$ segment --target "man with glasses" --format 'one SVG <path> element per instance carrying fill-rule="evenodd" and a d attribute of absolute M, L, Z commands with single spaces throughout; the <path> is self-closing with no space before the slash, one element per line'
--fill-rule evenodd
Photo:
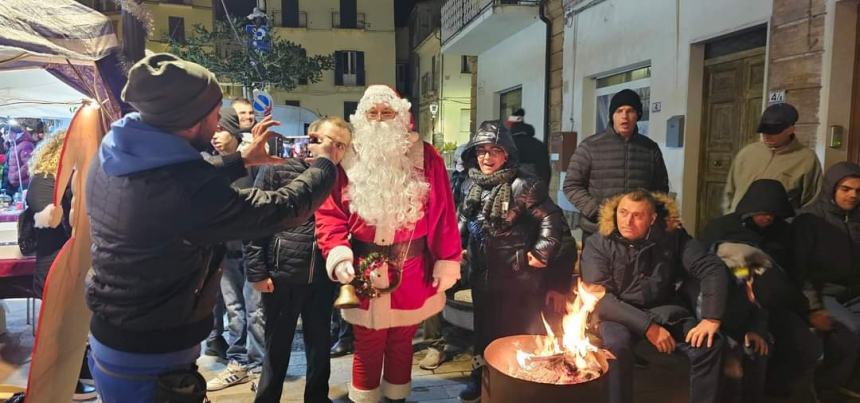
<path fill-rule="evenodd" d="M 441 311 L 446 301 L 444 292 L 460 278 L 460 240 L 447 172 L 443 160 L 432 146 L 421 141 L 415 132 L 410 132 L 410 103 L 385 85 L 369 86 L 350 120 L 354 124 L 353 147 L 348 150 L 333 191 L 316 214 L 317 241 L 326 259 L 326 269 L 331 279 L 348 285 L 356 277 L 367 279 L 374 288 L 383 289 L 399 283 L 394 290 L 372 298 L 359 297 L 359 307 L 342 311 L 344 319 L 352 324 L 355 337 L 353 369 L 349 398 L 354 402 L 378 402 L 382 396 L 392 401 L 405 401 L 411 390 L 412 340 L 419 323 Z M 375 252 L 379 266 L 365 268 Z"/>

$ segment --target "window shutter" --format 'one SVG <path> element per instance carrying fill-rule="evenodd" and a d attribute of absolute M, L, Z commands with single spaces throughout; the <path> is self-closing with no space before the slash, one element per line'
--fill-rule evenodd
<path fill-rule="evenodd" d="M 345 60 L 346 53 L 342 51 L 335 51 L 335 69 L 334 73 L 335 75 L 335 86 L 343 86 L 343 77 L 345 64 Z"/>
<path fill-rule="evenodd" d="M 357 69 L 356 76 L 357 74 L 356 80 L 356 84 L 360 86 L 365 86 L 365 78 L 364 51 L 356 51 L 356 65 Z"/>

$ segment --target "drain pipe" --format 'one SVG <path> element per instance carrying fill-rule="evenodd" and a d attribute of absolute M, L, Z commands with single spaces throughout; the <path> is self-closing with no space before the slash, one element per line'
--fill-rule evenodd
<path fill-rule="evenodd" d="M 548 151 L 550 147 L 550 112 L 550 78 L 551 40 L 552 32 L 550 19 L 546 16 L 546 8 L 548 5 L 549 0 L 541 0 L 539 8 L 540 19 L 544 22 L 546 28 L 545 29 L 545 63 L 544 108 L 543 112 L 544 116 L 543 121 L 544 143 Z"/>

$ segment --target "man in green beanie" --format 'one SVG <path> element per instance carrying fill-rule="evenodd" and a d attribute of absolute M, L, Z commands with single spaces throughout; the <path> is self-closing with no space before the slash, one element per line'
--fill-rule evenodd
<path fill-rule="evenodd" d="M 168 54 L 152 54 L 131 67 L 122 98 L 138 110 L 113 123 L 88 174 L 86 189 L 87 209 L 91 224 L 93 273 L 87 284 L 87 304 L 92 311 L 90 364 L 102 402 L 203 401 L 206 383 L 196 371 L 195 362 L 200 352 L 200 342 L 205 339 L 213 323 L 212 312 L 222 272 L 212 261 L 213 245 L 230 240 L 259 238 L 305 222 L 331 191 L 345 146 L 323 136 L 310 146 L 317 160 L 290 184 L 273 191 L 231 189 L 231 180 L 246 175 L 246 167 L 280 162 L 266 153 L 263 145 L 274 133 L 268 130 L 279 123 L 267 118 L 254 128 L 252 145 L 239 153 L 224 155 L 211 164 L 203 159 L 200 152 L 207 149 L 218 124 L 222 93 L 214 75 L 203 67 Z"/>

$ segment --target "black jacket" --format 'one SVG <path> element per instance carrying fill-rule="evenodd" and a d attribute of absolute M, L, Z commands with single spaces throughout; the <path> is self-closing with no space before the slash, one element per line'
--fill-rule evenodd
<path fill-rule="evenodd" d="M 541 295 L 550 287 L 565 292 L 569 289 L 576 257 L 576 249 L 568 226 L 559 207 L 549 198 L 546 184 L 534 177 L 518 173 L 511 184 L 512 188 L 510 206 L 503 225 L 491 234 L 485 234 L 482 225 L 484 218 L 480 211 L 473 215 L 466 212 L 466 203 L 462 204 L 458 214 L 461 235 L 464 247 L 468 247 L 470 259 L 471 276 L 491 276 L 525 294 Z M 467 169 L 476 168 L 476 146 L 483 144 L 496 144 L 508 152 L 508 160 L 504 168 L 518 167 L 517 150 L 505 128 L 492 123 L 484 122 L 463 153 L 463 160 Z M 532 252 L 535 257 L 547 264 L 547 269 L 535 269 L 528 266 L 527 252 Z M 464 198 L 468 193 L 473 181 L 467 178 L 463 185 Z M 490 190 L 482 190 L 482 202 L 488 198 Z"/>
<path fill-rule="evenodd" d="M 59 251 L 69 238 L 71 234 L 71 228 L 69 224 L 69 213 L 71 209 L 71 190 L 68 186 L 61 200 L 63 211 L 63 219 L 61 225 L 55 228 L 35 228 L 36 244 L 36 260 L 33 285 L 35 294 L 41 297 L 48 271 Z M 35 174 L 31 176 L 26 198 L 28 207 L 35 213 L 40 212 L 53 202 L 55 183 L 55 177 Z"/>
<path fill-rule="evenodd" d="M 314 218 L 312 214 L 305 223 L 247 243 L 244 249 L 247 282 L 257 282 L 271 278 L 280 282 L 299 285 L 317 282 L 330 282 L 326 275 L 321 251 L 315 247 Z M 282 164 L 260 168 L 253 187 L 263 190 L 274 190 L 288 184 L 298 177 L 310 166 L 299 158 L 288 158 Z"/>
<path fill-rule="evenodd" d="M 330 192 L 336 176 L 336 166 L 328 160 L 322 158 L 292 183 L 275 191 L 263 191 L 258 189 L 236 190 L 230 186 L 231 181 L 247 173 L 238 153 L 223 157 L 223 166 L 217 167 L 203 160 L 188 142 L 144 123 L 133 113 L 113 124 L 89 170 L 86 188 L 86 200 L 92 236 L 92 275 L 87 284 L 87 303 L 93 314 L 90 332 L 102 343 L 116 350 L 139 353 L 156 353 L 177 351 L 189 348 L 205 339 L 213 324 L 212 310 L 218 294 L 221 271 L 212 262 L 214 244 L 230 240 L 255 239 L 288 227 L 303 224 Z"/>
<path fill-rule="evenodd" d="M 809 302 L 811 310 L 822 309 L 821 296 L 826 295 L 836 297 L 840 302 L 860 296 L 860 206 L 846 212 L 838 207 L 833 200 L 837 184 L 843 179 L 850 176 L 860 177 L 860 165 L 841 161 L 829 169 L 825 175 L 822 188 L 814 201 L 803 209 L 794 222 L 795 232 L 795 276 L 802 285 Z"/>
<path fill-rule="evenodd" d="M 599 207 L 604 200 L 620 193 L 624 193 L 639 188 L 666 193 L 669 191 L 668 176 L 662 154 L 657 144 L 650 139 L 636 132 L 626 141 L 610 126 L 606 131 L 589 137 L 581 142 L 571 157 L 563 187 L 565 195 L 583 215 L 580 225 L 583 230 L 590 233 L 596 232 Z"/>
<path fill-rule="evenodd" d="M 551 177 L 551 169 L 548 150 L 545 143 L 535 138 L 535 133 L 534 129 L 531 125 L 521 122 L 516 122 L 511 125 L 510 132 L 516 147 L 519 153 L 519 164 L 520 168 L 539 178 L 549 185 Z"/>
<path fill-rule="evenodd" d="M 714 252 L 723 243 L 741 243 L 760 249 L 776 264 L 755 278 L 754 289 L 757 301 L 767 309 L 788 309 L 805 316 L 806 299 L 789 275 L 794 269 L 794 247 L 793 228 L 786 220 L 794 215 L 794 211 L 789 201 L 788 195 L 781 183 L 771 179 L 761 179 L 753 182 L 739 203 L 735 212 L 717 218 L 708 223 L 703 232 L 702 241 Z M 760 228 L 753 222 L 752 214 L 763 212 L 773 213 L 775 218 L 772 224 L 765 228 Z"/>
<path fill-rule="evenodd" d="M 606 201 L 601 210 L 599 234 L 589 237 L 583 252 L 581 263 L 583 281 L 604 286 L 607 292 L 595 308 L 599 319 L 621 323 L 638 335 L 643 335 L 652 321 L 661 325 L 669 325 L 692 316 L 675 289 L 676 283 L 688 277 L 699 279 L 702 295 L 701 316 L 706 319 L 721 319 L 724 314 L 728 280 L 726 267 L 718 257 L 709 253 L 701 243 L 690 237 L 677 221 L 678 213 L 673 201 L 663 195 L 655 195 L 662 206 L 660 216 L 645 239 L 637 241 L 628 241 L 619 234 L 615 222 L 615 211 L 621 199 L 620 195 Z"/>

